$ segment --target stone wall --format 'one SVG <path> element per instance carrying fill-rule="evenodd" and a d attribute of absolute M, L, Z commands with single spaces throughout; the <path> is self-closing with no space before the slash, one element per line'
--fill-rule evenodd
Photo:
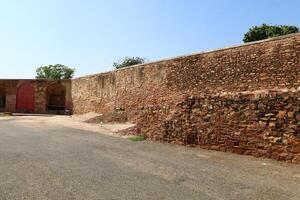
<path fill-rule="evenodd" d="M 149 105 L 173 105 L 187 95 L 210 94 L 225 92 L 231 92 L 252 91 L 264 89 L 296 88 L 300 86 L 300 34 L 295 34 L 287 36 L 275 38 L 259 42 L 207 52 L 155 62 L 95 75 L 74 79 L 72 82 L 72 94 L 74 106 L 74 112 L 78 114 L 82 113 L 91 112 L 107 113 L 112 111 L 116 108 L 124 108 L 128 114 L 130 119 L 133 120 L 141 107 Z"/>
<path fill-rule="evenodd" d="M 2 93 L 5 93 L 5 108 L 1 108 L 0 111 L 11 112 L 23 112 L 16 109 L 17 99 L 18 88 L 23 85 L 26 84 L 30 84 L 34 89 L 34 94 L 35 92 L 34 99 L 34 113 L 50 113 L 47 109 L 47 88 L 52 85 L 54 84 L 58 84 L 63 86 L 66 90 L 65 103 L 65 108 L 72 109 L 71 85 L 71 81 L 69 80 L 55 81 L 57 80 L 0 80 L 0 86 Z"/>
<path fill-rule="evenodd" d="M 128 115 L 129 120 L 138 123 L 135 128 L 127 130 L 132 133 L 145 135 L 149 138 L 156 140 L 182 144 L 195 145 L 205 148 L 283 160 L 300 164 L 300 97 L 299 93 L 300 83 L 300 33 L 253 43 L 165 60 L 75 79 L 72 82 L 72 88 L 73 108 L 76 115 L 88 112 L 95 112 L 107 114 L 120 109 Z"/>
<path fill-rule="evenodd" d="M 137 126 L 134 130 L 150 139 L 172 143 L 188 145 L 195 145 L 208 149 L 232 152 L 236 153 L 270 158 L 287 161 L 295 163 L 300 163 L 300 90 L 283 90 L 278 91 L 261 91 L 249 92 L 221 95 L 201 95 L 197 97 L 193 96 L 187 97 L 173 108 L 159 105 L 144 107 L 137 116 Z"/>
<path fill-rule="evenodd" d="M 172 91 L 167 89 L 167 85 L 165 84 L 166 78 L 166 68 L 158 64 L 152 64 L 151 67 L 145 66 L 141 66 L 122 70 L 118 70 L 106 73 L 75 79 L 72 82 L 72 93 L 74 114 L 79 114 L 89 112 L 107 113 L 112 111 L 117 108 L 125 109 L 128 114 L 133 117 L 138 108 L 149 104 L 158 104 L 164 102 L 168 102 L 172 97 L 172 95 L 177 95 Z"/>

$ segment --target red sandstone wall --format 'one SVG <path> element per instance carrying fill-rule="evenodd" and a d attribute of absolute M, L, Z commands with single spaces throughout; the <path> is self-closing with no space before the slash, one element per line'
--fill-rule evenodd
<path fill-rule="evenodd" d="M 97 112 L 102 113 L 109 112 L 118 107 L 124 107 L 131 120 L 141 107 L 149 105 L 172 105 L 181 100 L 184 95 L 211 94 L 218 92 L 229 92 L 252 91 L 262 89 L 287 88 L 296 88 L 300 86 L 300 34 L 287 36 L 241 46 L 229 48 L 183 57 L 151 63 L 91 76 L 79 78 L 72 81 L 72 95 L 75 113 Z"/>
<path fill-rule="evenodd" d="M 151 139 L 178 144 L 195 145 L 209 149 L 270 158 L 287 161 L 300 164 L 300 90 L 296 91 L 261 91 L 231 94 L 227 95 L 202 95 L 198 97 L 188 97 L 173 108 L 160 106 L 149 106 L 142 109 L 138 115 L 137 124 L 138 134 L 142 134 Z"/>
<path fill-rule="evenodd" d="M 129 68 L 122 70 L 114 71 L 107 73 L 100 74 L 92 76 L 79 78 L 72 81 L 72 88 L 73 108 L 75 113 L 97 112 L 102 113 L 114 111 L 114 108 L 124 108 L 132 113 L 140 107 L 144 105 L 160 103 L 166 101 L 171 97 L 172 93 L 167 89 L 167 85 L 165 84 L 166 76 L 166 68 L 159 64 L 152 64 L 151 67 L 142 66 L 134 68 Z"/>

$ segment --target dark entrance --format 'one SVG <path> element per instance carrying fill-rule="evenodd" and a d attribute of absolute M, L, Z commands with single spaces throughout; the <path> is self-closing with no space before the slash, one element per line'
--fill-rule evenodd
<path fill-rule="evenodd" d="M 4 110 L 6 106 L 6 94 L 5 89 L 0 87 L 0 110 Z"/>
<path fill-rule="evenodd" d="M 65 98 L 66 92 L 65 87 L 60 84 L 52 84 L 54 85 L 50 85 L 47 89 L 47 110 L 50 111 L 60 111 L 65 110 Z"/>
<path fill-rule="evenodd" d="M 34 112 L 35 102 L 35 95 L 34 88 L 31 84 L 27 83 L 22 85 L 18 88 L 17 95 L 16 110 L 19 112 Z"/>

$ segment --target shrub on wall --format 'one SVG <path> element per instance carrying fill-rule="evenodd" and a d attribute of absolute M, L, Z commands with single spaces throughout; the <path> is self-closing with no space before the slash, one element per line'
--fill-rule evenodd
<path fill-rule="evenodd" d="M 250 30 L 246 33 L 245 33 L 243 41 L 246 43 L 248 42 L 257 41 L 274 37 L 290 34 L 299 32 L 299 28 L 295 26 L 281 25 L 280 26 L 276 25 L 275 26 L 271 25 L 264 24 L 260 26 L 255 26 L 249 29 Z"/>
<path fill-rule="evenodd" d="M 127 57 L 122 60 L 114 63 L 113 66 L 117 69 L 118 69 L 131 66 L 139 64 L 141 64 L 145 63 L 146 59 L 145 58 L 137 57 Z"/>

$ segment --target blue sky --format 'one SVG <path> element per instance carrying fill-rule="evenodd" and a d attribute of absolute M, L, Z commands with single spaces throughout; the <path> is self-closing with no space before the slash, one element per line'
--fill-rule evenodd
<path fill-rule="evenodd" d="M 219 48 L 242 43 L 243 34 L 252 26 L 264 23 L 277 24 L 288 24 L 300 26 L 300 0 L 253 0 L 249 1 L 239 0 L 0 0 L 0 78 L 34 78 L 36 67 L 57 63 L 76 68 L 76 77 L 111 70 L 113 62 L 127 56 L 140 56 L 152 61 L 215 48 Z"/>

